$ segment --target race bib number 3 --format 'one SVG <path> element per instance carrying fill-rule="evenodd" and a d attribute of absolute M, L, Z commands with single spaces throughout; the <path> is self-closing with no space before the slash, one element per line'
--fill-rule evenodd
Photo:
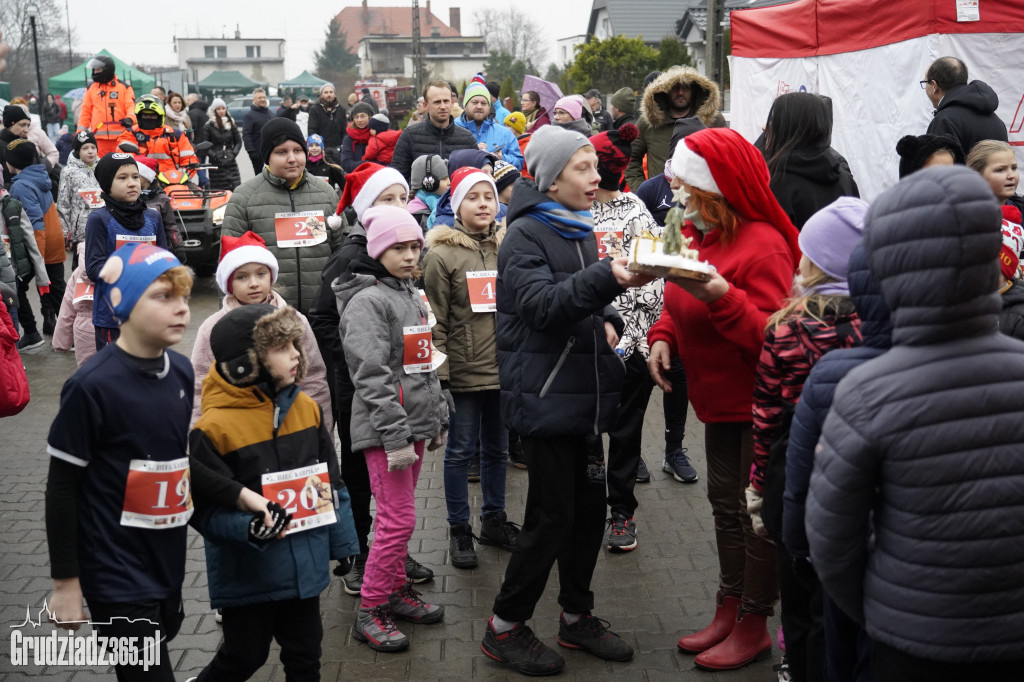
<path fill-rule="evenodd" d="M 333 496 L 326 463 L 317 464 L 284 472 L 265 474 L 261 477 L 262 493 L 269 500 L 277 502 L 293 517 L 285 532 L 289 534 L 335 523 L 336 519 Z"/>
<path fill-rule="evenodd" d="M 118 234 L 115 237 L 115 249 L 120 248 L 126 244 L 137 243 L 149 243 L 154 244 L 156 243 L 156 239 L 155 235 L 140 235 Z"/>
<path fill-rule="evenodd" d="M 472 271 L 466 273 L 469 296 L 472 311 L 476 313 L 483 313 L 496 312 L 496 271 Z"/>
<path fill-rule="evenodd" d="M 436 370 L 445 361 L 447 356 L 436 349 L 431 341 L 431 333 L 429 325 L 403 327 L 404 344 L 403 369 L 408 374 L 423 373 Z"/>
<path fill-rule="evenodd" d="M 101 188 L 89 188 L 87 189 L 79 190 L 78 194 L 88 206 L 91 210 L 102 207 L 106 204 L 100 196 Z"/>
<path fill-rule="evenodd" d="M 179 527 L 187 523 L 193 512 L 188 457 L 170 461 L 134 460 L 130 461 L 120 525 L 157 530 Z"/>
<path fill-rule="evenodd" d="M 275 213 L 275 231 L 277 246 L 283 248 L 302 248 L 321 244 L 327 240 L 327 231 L 323 211 L 307 211 L 305 212 L 283 213 Z"/>

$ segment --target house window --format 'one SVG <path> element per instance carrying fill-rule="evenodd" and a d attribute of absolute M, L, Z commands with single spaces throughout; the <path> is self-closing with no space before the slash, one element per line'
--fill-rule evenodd
<path fill-rule="evenodd" d="M 602 18 L 602 30 L 605 37 L 611 37 L 610 21 L 609 17 Z"/>
<path fill-rule="evenodd" d="M 261 58 L 261 45 L 247 45 L 246 48 L 246 58 Z"/>
<path fill-rule="evenodd" d="M 208 45 L 204 47 L 204 57 L 208 59 L 226 59 L 227 55 L 226 46 L 212 46 Z"/>

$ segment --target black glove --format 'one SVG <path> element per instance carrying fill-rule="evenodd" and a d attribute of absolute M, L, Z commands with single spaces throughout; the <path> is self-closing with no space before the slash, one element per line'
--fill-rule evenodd
<path fill-rule="evenodd" d="M 264 513 L 255 512 L 250 522 L 248 537 L 251 542 L 262 543 L 273 541 L 291 521 L 292 515 L 286 514 L 283 508 L 276 502 L 270 502 L 267 506 L 267 511 L 271 516 L 273 525 L 268 527 L 264 522 Z"/>
<path fill-rule="evenodd" d="M 129 129 L 134 125 L 134 123 L 131 118 L 125 117 L 120 120 L 119 122 L 124 128 Z"/>

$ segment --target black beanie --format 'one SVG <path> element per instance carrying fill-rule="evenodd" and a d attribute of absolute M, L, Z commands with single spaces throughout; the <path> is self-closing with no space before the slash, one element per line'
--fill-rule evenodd
<path fill-rule="evenodd" d="M 304 152 L 308 152 L 305 138 L 296 122 L 282 117 L 275 117 L 265 124 L 261 130 L 260 147 L 261 157 L 264 163 L 267 163 L 274 148 L 288 140 L 294 141 L 300 145 Z"/>
<path fill-rule="evenodd" d="M 79 154 L 81 147 L 87 144 L 97 144 L 94 134 L 86 130 L 83 130 L 76 133 L 73 139 L 73 152 L 76 158 L 80 158 Z"/>
<path fill-rule="evenodd" d="M 350 108 L 348 116 L 349 120 L 353 120 L 356 114 L 363 113 L 370 117 L 374 116 L 374 112 L 371 106 L 365 102 L 359 101 Z"/>
<path fill-rule="evenodd" d="M 935 153 L 939 151 L 947 151 L 953 156 L 955 164 L 964 164 L 964 158 L 962 150 L 959 144 L 949 136 L 924 134 L 919 136 L 908 135 L 897 141 L 896 150 L 900 157 L 899 170 L 899 179 L 921 169 L 927 160 Z"/>
<path fill-rule="evenodd" d="M 13 124 L 23 120 L 30 120 L 30 116 L 19 105 L 8 105 L 4 107 L 2 120 L 4 128 L 10 128 Z"/>
<path fill-rule="evenodd" d="M 119 152 L 112 152 L 103 156 L 96 164 L 93 172 L 98 184 L 103 192 L 109 195 L 113 180 L 120 168 L 127 165 L 131 165 L 137 167 L 137 163 L 134 157 L 130 154 Z"/>
<path fill-rule="evenodd" d="M 35 144 L 28 140 L 23 138 L 16 138 L 7 145 L 5 152 L 4 160 L 11 165 L 14 169 L 22 170 L 36 162 L 37 150 Z"/>

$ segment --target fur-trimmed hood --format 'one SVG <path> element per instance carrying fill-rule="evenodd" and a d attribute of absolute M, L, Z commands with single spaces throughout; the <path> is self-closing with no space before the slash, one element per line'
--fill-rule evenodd
<path fill-rule="evenodd" d="M 299 353 L 299 363 L 295 383 L 300 383 L 306 377 L 308 366 L 308 360 L 302 344 L 302 339 L 305 329 L 298 312 L 290 306 L 284 306 L 260 318 L 253 329 L 253 345 L 258 357 L 265 357 L 270 350 L 292 342 Z"/>
<path fill-rule="evenodd" d="M 708 126 L 712 125 L 721 106 L 721 100 L 718 87 L 713 81 L 701 74 L 694 68 L 686 66 L 676 66 L 664 72 L 647 87 L 643 95 L 641 113 L 653 127 L 659 126 L 667 120 L 668 94 L 677 83 L 687 83 L 691 86 L 693 102 L 697 116 Z"/>
<path fill-rule="evenodd" d="M 426 242 L 430 248 L 440 245 L 458 246 L 474 250 L 479 250 L 479 241 L 470 236 L 462 227 L 460 222 L 454 227 L 443 225 L 438 225 L 426 233 Z M 493 239 L 496 247 L 500 247 L 506 231 L 505 227 L 493 223 L 489 233 L 483 240 Z"/>
<path fill-rule="evenodd" d="M 292 341 L 299 353 L 299 363 L 295 383 L 299 383 L 305 378 L 308 367 L 308 358 L 301 342 L 305 329 L 297 310 L 287 306 L 277 309 L 265 304 L 252 304 L 235 309 L 220 319 L 211 332 L 210 342 L 215 358 L 214 364 L 222 377 L 234 386 L 247 387 L 269 379 L 269 374 L 260 359 L 273 349 Z"/>

